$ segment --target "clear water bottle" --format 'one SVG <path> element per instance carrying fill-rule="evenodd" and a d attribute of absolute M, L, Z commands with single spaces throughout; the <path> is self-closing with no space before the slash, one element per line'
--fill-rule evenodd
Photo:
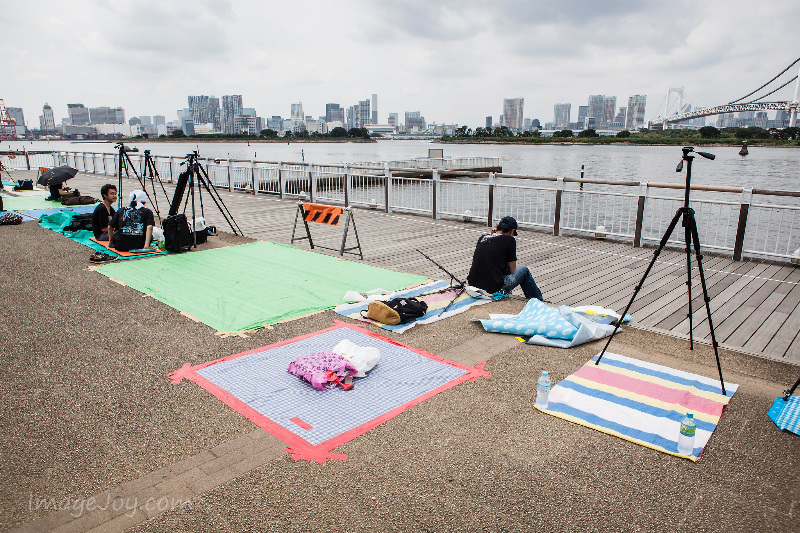
<path fill-rule="evenodd" d="M 547 371 L 543 371 L 541 377 L 538 379 L 537 386 L 536 405 L 541 408 L 547 408 L 549 401 L 549 393 L 551 386 L 550 378 Z"/>
<path fill-rule="evenodd" d="M 693 413 L 687 413 L 686 417 L 681 421 L 680 428 L 680 432 L 678 442 L 678 453 L 685 455 L 692 455 L 694 448 L 694 444 L 696 429 L 696 424 L 693 418 Z"/>

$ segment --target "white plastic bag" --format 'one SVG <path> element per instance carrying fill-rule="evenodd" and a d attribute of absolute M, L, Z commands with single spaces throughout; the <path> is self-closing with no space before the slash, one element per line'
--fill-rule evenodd
<path fill-rule="evenodd" d="M 373 347 L 361 347 L 346 339 L 342 339 L 332 350 L 346 359 L 359 371 L 354 377 L 365 377 L 367 373 L 377 364 L 380 358 L 380 353 L 378 349 Z"/>

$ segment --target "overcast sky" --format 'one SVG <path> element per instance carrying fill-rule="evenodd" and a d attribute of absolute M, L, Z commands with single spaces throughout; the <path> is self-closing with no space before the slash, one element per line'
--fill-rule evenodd
<path fill-rule="evenodd" d="M 616 96 L 619 107 L 633 94 L 647 94 L 647 119 L 655 114 L 669 87 L 684 87 L 686 95 L 698 105 L 718 105 L 737 98 L 762 85 L 799 56 L 800 1 L 795 0 L 715 1 L 443 0 L 321 0 L 317 1 L 137 0 L 122 1 L 58 0 L 2 0 L 3 36 L 0 40 L 0 95 L 6 106 L 23 107 L 28 127 L 36 127 L 45 101 L 53 107 L 57 125 L 67 114 L 67 103 L 125 108 L 126 117 L 160 114 L 173 121 L 190 94 L 242 94 L 244 107 L 255 107 L 260 116 L 290 116 L 290 103 L 303 102 L 305 115 L 324 116 L 327 101 L 347 106 L 378 93 L 379 121 L 385 123 L 389 112 L 418 111 L 429 121 L 482 126 L 488 114 L 498 121 L 503 98 L 524 97 L 524 116 L 552 122 L 554 102 L 572 102 L 572 121 L 577 119 L 577 105 L 586 105 L 589 93 Z M 770 99 L 792 99 L 794 83 Z"/>

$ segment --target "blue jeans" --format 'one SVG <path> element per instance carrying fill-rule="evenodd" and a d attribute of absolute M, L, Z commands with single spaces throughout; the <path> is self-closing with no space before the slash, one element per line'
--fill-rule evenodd
<path fill-rule="evenodd" d="M 509 293 L 518 286 L 521 287 L 526 298 L 535 298 L 543 301 L 543 296 L 527 266 L 517 266 L 513 274 L 504 275 L 504 283 L 501 292 Z"/>

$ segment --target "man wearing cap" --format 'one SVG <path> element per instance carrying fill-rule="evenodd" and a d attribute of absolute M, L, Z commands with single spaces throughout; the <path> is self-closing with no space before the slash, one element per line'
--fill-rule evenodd
<path fill-rule="evenodd" d="M 502 292 L 508 294 L 517 286 L 521 287 L 526 298 L 535 298 L 543 301 L 543 296 L 528 268 L 524 266 L 517 266 L 516 246 L 517 222 L 513 217 L 507 216 L 502 218 L 495 228 L 492 228 L 491 233 L 482 235 L 477 242 L 470 271 L 467 280 L 470 285 L 484 290 L 490 293 Z"/>
<path fill-rule="evenodd" d="M 149 248 L 155 223 L 152 211 L 145 206 L 147 199 L 146 193 L 141 190 L 135 190 L 130 194 L 129 205 L 116 212 L 111 224 L 113 230 L 112 241 L 112 248 L 121 251 Z"/>

